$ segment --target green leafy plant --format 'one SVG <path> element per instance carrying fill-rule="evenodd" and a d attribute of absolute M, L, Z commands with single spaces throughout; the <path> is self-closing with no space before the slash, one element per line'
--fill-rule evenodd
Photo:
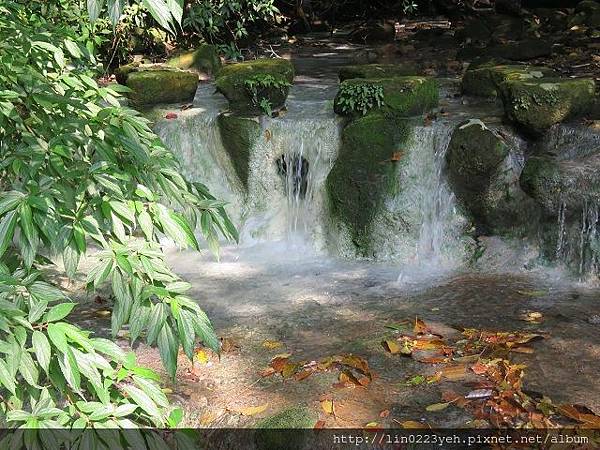
<path fill-rule="evenodd" d="M 183 14 L 184 0 L 87 0 L 87 8 L 90 20 L 93 22 L 104 15 L 108 17 L 115 27 L 118 23 L 125 9 L 131 5 L 140 5 L 147 10 L 161 27 L 175 34 L 177 26 L 181 25 Z"/>
<path fill-rule="evenodd" d="M 343 113 L 357 113 L 364 116 L 373 108 L 383 106 L 384 98 L 384 91 L 382 86 L 375 84 L 364 83 L 354 84 L 343 83 L 340 88 L 337 100 L 337 103 Z"/>
<path fill-rule="evenodd" d="M 68 26 L 50 23 L 35 9 L 28 9 L 27 4 L 7 1 L 0 4 L 0 401 L 0 419 L 9 426 L 116 427 L 128 428 L 136 424 L 162 427 L 176 424 L 180 412 L 173 413 L 157 384 L 157 375 L 136 365 L 134 357 L 123 353 L 117 346 L 67 322 L 74 305 L 44 274 L 45 265 L 61 257 L 67 277 L 76 278 L 81 257 L 88 255 L 93 263 L 86 279 L 90 290 L 109 284 L 114 298 L 111 320 L 112 336 L 128 323 L 132 342 L 143 336 L 149 345 L 156 344 L 167 372 L 174 377 L 180 346 L 191 360 L 197 340 L 218 352 L 219 344 L 207 316 L 187 293 L 191 286 L 172 272 L 165 262 L 160 239 L 164 235 L 182 247 L 201 248 L 194 231 L 198 226 L 211 250 L 217 253 L 219 236 L 237 240 L 237 233 L 225 212 L 223 203 L 214 199 L 203 184 L 187 182 L 179 173 L 178 163 L 136 111 L 122 107 L 119 101 L 121 86 L 101 86 L 93 79 L 97 66 L 93 55 Z"/>
<path fill-rule="evenodd" d="M 229 54 L 239 54 L 238 42 L 248 36 L 250 27 L 268 24 L 281 21 L 281 15 L 275 4 L 275 0 L 194 0 L 190 2 L 187 16 L 183 21 L 183 27 L 185 31 L 195 33 L 198 37 L 214 44 L 223 44 L 234 48 L 236 52 L 229 51 Z"/>
<path fill-rule="evenodd" d="M 260 108 L 266 115 L 271 116 L 272 114 L 272 104 L 268 96 L 268 92 L 271 90 L 278 90 L 283 92 L 292 85 L 289 82 L 281 77 L 276 76 L 269 74 L 264 74 L 260 73 L 251 76 L 244 80 L 244 87 L 251 96 L 255 105 L 260 107 Z"/>

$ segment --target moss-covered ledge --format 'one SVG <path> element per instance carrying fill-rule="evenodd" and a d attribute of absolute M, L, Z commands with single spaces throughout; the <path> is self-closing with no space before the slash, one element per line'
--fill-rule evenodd
<path fill-rule="evenodd" d="M 202 44 L 195 49 L 181 52 L 170 58 L 166 61 L 166 65 L 177 68 L 186 70 L 190 70 L 209 77 L 214 75 L 223 67 L 216 46 L 209 44 Z"/>
<path fill-rule="evenodd" d="M 169 103 L 188 102 L 192 101 L 195 95 L 199 81 L 197 74 L 187 71 L 160 66 L 155 67 L 135 67 L 120 76 L 125 79 L 124 84 L 132 90 L 126 94 L 134 105 L 149 105 L 163 103 Z"/>
<path fill-rule="evenodd" d="M 553 125 L 582 115 L 591 110 L 594 101 L 595 83 L 593 79 L 577 79 L 543 78 L 534 80 L 509 80 L 502 83 L 500 87 L 505 112 L 508 118 L 524 131 L 537 136 L 542 133 Z"/>
<path fill-rule="evenodd" d="M 217 120 L 223 145 L 230 158 L 237 175 L 246 191 L 248 187 L 250 152 L 261 135 L 261 127 L 256 119 L 239 117 L 228 113 L 223 113 L 219 115 Z"/>
<path fill-rule="evenodd" d="M 383 90 L 382 106 L 374 106 L 373 109 L 400 117 L 405 117 L 423 114 L 438 105 L 439 97 L 437 81 L 432 78 L 420 76 L 405 76 L 401 77 L 380 79 L 349 79 L 342 82 L 334 101 L 334 109 L 337 114 L 357 117 L 361 115 L 361 111 L 343 108 L 344 100 L 352 97 L 354 88 L 362 85 L 379 87 Z"/>
<path fill-rule="evenodd" d="M 341 150 L 327 178 L 326 183 L 330 210 L 333 218 L 342 223 L 350 235 L 359 256 L 372 257 L 371 226 L 374 219 L 381 212 L 386 198 L 395 194 L 398 172 L 398 162 L 402 147 L 411 137 L 413 127 L 410 120 L 379 113 L 371 113 L 363 117 L 353 120 L 343 129 Z"/>
<path fill-rule="evenodd" d="M 283 107 L 289 92 L 289 87 L 293 82 L 295 72 L 292 63 L 286 59 L 258 59 L 224 66 L 216 75 L 216 89 L 228 99 L 231 112 L 242 115 L 259 115 L 264 112 L 259 103 L 260 97 L 268 100 L 273 111 Z M 258 75 L 270 75 L 278 83 L 283 85 L 279 87 L 261 87 L 259 92 L 256 96 L 248 89 L 247 82 Z"/>
<path fill-rule="evenodd" d="M 344 81 L 348 79 L 363 78 L 371 79 L 384 78 L 390 78 L 414 75 L 420 71 L 416 63 L 408 62 L 407 63 L 395 64 L 370 64 L 350 65 L 342 67 L 339 71 L 339 77 L 340 81 Z"/>

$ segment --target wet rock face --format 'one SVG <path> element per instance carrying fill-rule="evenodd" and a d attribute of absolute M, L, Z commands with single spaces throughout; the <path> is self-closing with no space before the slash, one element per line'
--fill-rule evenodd
<path fill-rule="evenodd" d="M 479 120 L 473 119 L 458 126 L 453 133 L 446 155 L 448 179 L 460 205 L 482 233 L 508 233 L 517 232 L 527 223 L 526 204 L 530 201 L 521 190 L 518 183 L 520 168 L 518 162 L 518 149 L 511 148 L 500 134 L 489 128 Z"/>
<path fill-rule="evenodd" d="M 258 59 L 250 61 L 228 65 L 224 67 L 217 73 L 216 80 L 217 91 L 224 95 L 229 102 L 230 110 L 236 114 L 251 115 L 258 115 L 263 113 L 258 101 L 262 98 L 267 99 L 273 110 L 283 107 L 289 92 L 289 87 L 293 81 L 294 75 L 294 68 L 291 62 L 284 59 Z M 261 86 L 257 95 L 253 95 L 247 87 L 246 82 L 257 75 L 270 75 L 280 86 Z"/>
<path fill-rule="evenodd" d="M 191 70 L 202 75 L 213 76 L 221 69 L 222 65 L 217 49 L 214 45 L 207 44 L 203 44 L 194 50 L 186 52 L 183 52 L 167 60 L 166 64 L 172 67 L 188 70 Z"/>
<path fill-rule="evenodd" d="M 592 79 L 574 79 L 543 78 L 527 80 L 508 80 L 503 83 L 500 88 L 505 111 L 508 118 L 524 131 L 533 135 L 539 135 L 555 124 L 583 115 L 591 109 L 594 100 L 595 84 Z"/>
<path fill-rule="evenodd" d="M 148 67 L 140 66 L 136 66 L 122 72 L 120 77 L 131 90 L 127 95 L 134 105 L 148 105 L 164 103 L 189 102 L 193 100 L 199 82 L 197 74 L 191 72 L 169 68 L 165 66 L 154 66 Z"/>

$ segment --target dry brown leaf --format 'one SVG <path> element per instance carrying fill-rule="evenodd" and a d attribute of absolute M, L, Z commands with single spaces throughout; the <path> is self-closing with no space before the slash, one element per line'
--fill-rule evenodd
<path fill-rule="evenodd" d="M 388 417 L 390 414 L 390 412 L 387 408 L 386 410 L 382 410 L 379 415 L 379 417 L 384 418 Z"/>
<path fill-rule="evenodd" d="M 214 421 L 216 417 L 214 413 L 210 412 L 205 412 L 200 418 L 200 424 L 203 426 L 208 426 Z"/>
<path fill-rule="evenodd" d="M 426 325 L 423 320 L 422 320 L 418 318 L 415 319 L 414 332 L 417 334 L 424 334 L 430 331 L 428 327 Z"/>
<path fill-rule="evenodd" d="M 326 421 L 324 420 L 319 420 L 315 423 L 314 428 L 315 429 L 323 429 L 325 427 L 326 423 Z"/>

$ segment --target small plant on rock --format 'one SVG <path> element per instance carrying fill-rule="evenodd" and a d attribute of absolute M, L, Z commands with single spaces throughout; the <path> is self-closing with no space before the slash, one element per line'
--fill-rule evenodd
<path fill-rule="evenodd" d="M 384 96 L 383 87 L 379 85 L 366 83 L 356 84 L 352 84 L 342 83 L 338 96 L 337 103 L 343 113 L 347 114 L 352 113 L 357 113 L 364 116 L 372 109 L 383 105 Z"/>
<path fill-rule="evenodd" d="M 272 115 L 272 105 L 271 101 L 268 97 L 268 92 L 271 90 L 278 90 L 283 92 L 292 85 L 289 82 L 283 78 L 268 74 L 256 74 L 244 80 L 244 87 L 252 97 L 253 104 L 260 108 L 263 113 L 269 116 Z"/>

